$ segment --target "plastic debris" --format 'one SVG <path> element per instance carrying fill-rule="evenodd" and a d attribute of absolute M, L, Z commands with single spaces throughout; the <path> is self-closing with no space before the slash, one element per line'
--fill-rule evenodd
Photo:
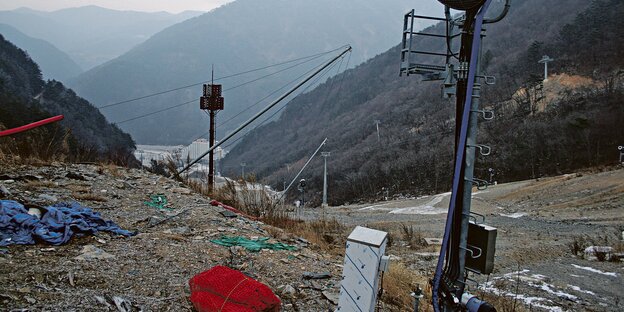
<path fill-rule="evenodd" d="M 189 281 L 191 292 L 190 300 L 198 312 L 280 312 L 281 302 L 269 287 L 245 275 L 239 271 L 222 266 L 216 266 L 208 270 L 196 275 Z"/>
<path fill-rule="evenodd" d="M 160 210 L 172 211 L 174 209 L 166 207 L 168 203 L 166 196 L 161 194 L 157 194 L 159 195 L 151 195 L 150 198 L 151 201 L 146 201 L 143 203 L 150 207 L 156 208 Z"/>
<path fill-rule="evenodd" d="M 328 272 L 314 273 L 316 272 L 304 272 L 303 274 L 303 278 L 306 279 L 322 279 L 331 278 L 331 274 Z"/>
<path fill-rule="evenodd" d="M 290 250 L 288 251 L 296 250 L 296 247 L 282 243 L 268 243 L 269 238 L 248 239 L 243 237 L 237 236 L 223 236 L 219 239 L 209 240 L 216 244 L 228 247 L 237 246 L 241 246 L 249 251 L 256 252 L 260 251 L 261 249 L 280 250 Z"/>

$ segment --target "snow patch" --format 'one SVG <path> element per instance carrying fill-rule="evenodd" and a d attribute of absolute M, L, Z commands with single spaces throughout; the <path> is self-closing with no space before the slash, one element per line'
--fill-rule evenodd
<path fill-rule="evenodd" d="M 577 286 L 575 286 L 570 284 L 566 285 L 573 290 L 575 290 L 575 291 L 587 294 L 594 296 L 596 296 L 597 295 L 593 292 L 588 290 L 584 290 Z"/>
<path fill-rule="evenodd" d="M 594 268 L 581 266 L 573 264 L 572 265 L 573 267 L 584 270 L 599 274 L 608 276 L 617 277 L 617 273 L 613 272 L 604 272 L 600 270 Z"/>
<path fill-rule="evenodd" d="M 507 214 L 502 214 L 501 212 L 500 216 L 511 218 L 512 218 L 516 219 L 527 215 L 527 213 L 523 212 L 515 212 L 517 213 Z"/>

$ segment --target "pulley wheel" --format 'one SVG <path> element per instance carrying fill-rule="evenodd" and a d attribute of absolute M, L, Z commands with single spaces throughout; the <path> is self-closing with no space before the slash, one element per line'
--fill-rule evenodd
<path fill-rule="evenodd" d="M 466 11 L 472 9 L 477 8 L 483 5 L 486 0 L 438 0 L 438 1 L 447 6 L 453 9 L 458 10 Z"/>

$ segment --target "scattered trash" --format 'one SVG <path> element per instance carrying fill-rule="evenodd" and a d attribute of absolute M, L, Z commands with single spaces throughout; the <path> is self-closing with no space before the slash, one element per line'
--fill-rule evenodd
<path fill-rule="evenodd" d="M 303 274 L 303 278 L 306 279 L 324 279 L 331 278 L 332 275 L 328 272 L 314 273 L 316 272 L 304 272 Z"/>
<path fill-rule="evenodd" d="M 131 302 L 127 300 L 117 296 L 114 296 L 112 299 L 119 312 L 131 312 L 132 310 L 132 306 Z"/>
<path fill-rule="evenodd" d="M 227 218 L 236 218 L 238 215 L 235 213 L 228 210 L 224 210 L 219 212 L 221 215 Z"/>
<path fill-rule="evenodd" d="M 424 238 L 424 239 L 428 246 L 435 245 L 442 245 L 442 239 L 440 238 Z"/>
<path fill-rule="evenodd" d="M 151 217 L 148 224 L 148 227 L 153 227 L 159 224 L 163 223 L 183 214 L 189 211 L 189 209 L 186 209 L 178 213 L 165 218 L 163 218 L 155 216 Z"/>
<path fill-rule="evenodd" d="M 160 210 L 172 211 L 174 209 L 166 207 L 168 203 L 166 196 L 161 194 L 157 194 L 159 195 L 151 195 L 150 197 L 151 201 L 146 201 L 143 203 L 150 207 L 156 208 Z"/>
<path fill-rule="evenodd" d="M 75 257 L 75 259 L 80 260 L 91 260 L 110 259 L 115 258 L 115 256 L 106 252 L 103 250 L 93 245 L 87 245 L 83 247 L 80 255 Z"/>
<path fill-rule="evenodd" d="M 256 252 L 260 251 L 261 249 L 280 250 L 296 250 L 296 247 L 282 243 L 268 243 L 269 238 L 260 238 L 256 240 L 253 240 L 238 236 L 234 236 L 230 237 L 226 236 L 222 236 L 220 239 L 210 240 L 212 242 L 216 244 L 228 247 L 237 246 L 241 246 L 245 248 L 249 251 Z"/>
<path fill-rule="evenodd" d="M 190 300 L 199 312 L 235 311 L 244 312 L 276 312 L 280 311 L 281 301 L 273 292 L 269 287 L 245 275 L 239 271 L 234 270 L 224 266 L 216 266 L 208 270 L 196 275 L 189 281 L 191 292 Z"/>
<path fill-rule="evenodd" d="M 113 222 L 102 219 L 99 213 L 93 211 L 89 208 L 84 207 L 77 203 L 69 204 L 61 203 L 46 207 L 45 212 L 40 219 L 29 214 L 27 209 L 21 204 L 15 201 L 7 200 L 0 200 L 0 246 L 6 246 L 16 244 L 34 244 L 36 239 L 54 245 L 60 245 L 68 242 L 75 233 L 92 234 L 102 231 L 107 231 L 118 235 L 129 236 L 135 235 L 136 233 L 124 230 Z"/>
<path fill-rule="evenodd" d="M 209 203 L 213 206 L 217 206 L 235 213 L 243 216 L 249 219 L 253 220 L 257 220 L 257 218 L 250 216 L 235 208 L 224 204 L 218 201 L 214 200 L 213 200 Z"/>
<path fill-rule="evenodd" d="M 40 209 L 38 208 L 28 208 L 28 209 L 27 213 L 32 216 L 36 217 L 37 219 L 41 219 L 42 215 L 42 213 Z"/>

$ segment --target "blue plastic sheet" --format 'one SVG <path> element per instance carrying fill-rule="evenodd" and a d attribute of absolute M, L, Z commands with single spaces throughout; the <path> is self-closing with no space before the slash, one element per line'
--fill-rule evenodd
<path fill-rule="evenodd" d="M 44 242 L 53 245 L 60 245 L 68 242 L 74 234 L 93 234 L 100 231 L 105 231 L 124 236 L 131 236 L 137 233 L 121 229 L 118 225 L 111 221 L 102 219 L 99 213 L 93 211 L 89 208 L 84 207 L 77 203 L 61 203 L 43 208 L 44 212 L 40 219 L 28 214 L 28 210 L 21 204 L 15 201 L 5 200 L 0 200 L 0 246 L 6 246 L 16 244 L 34 244 L 38 242 Z"/>

